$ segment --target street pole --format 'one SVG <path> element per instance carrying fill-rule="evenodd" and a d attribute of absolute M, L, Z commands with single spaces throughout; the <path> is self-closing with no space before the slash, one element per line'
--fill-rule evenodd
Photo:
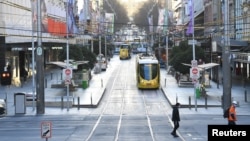
<path fill-rule="evenodd" d="M 66 39 L 67 37 L 66 46 L 66 64 L 68 70 L 69 67 L 69 40 L 68 31 L 69 33 L 68 28 L 68 1 L 66 0 L 66 28 L 67 26 L 66 31 Z M 67 84 L 67 111 L 69 111 L 69 84 Z"/>
<path fill-rule="evenodd" d="M 38 23 L 37 36 L 38 46 L 36 50 L 37 55 L 36 60 L 37 58 L 37 63 L 35 64 L 40 64 L 36 66 L 37 68 L 37 81 L 36 85 L 37 91 L 37 114 L 44 114 L 45 110 L 44 93 L 44 53 L 42 45 L 42 40 L 41 23 L 41 0 L 38 0 L 37 3 L 37 18 L 38 16 L 37 23 Z"/>
<path fill-rule="evenodd" d="M 35 58 L 34 54 L 35 56 L 34 52 L 35 48 L 34 47 L 34 19 L 33 14 L 35 13 L 32 13 L 32 93 L 33 95 L 32 99 L 33 97 L 32 102 L 33 112 L 35 109 L 35 73 L 34 68 L 35 70 L 34 65 L 35 61 L 34 58 Z M 33 12 L 35 12 L 34 9 Z"/>
<path fill-rule="evenodd" d="M 98 25 L 98 31 L 99 45 L 99 56 L 101 53 L 101 34 L 100 36 L 101 32 L 101 18 L 100 5 L 98 0 L 95 2 L 97 3 L 98 11 L 98 19 L 99 17 L 98 22 L 99 22 Z M 102 72 L 101 71 L 101 59 L 100 57 L 98 61 L 100 62 L 98 62 L 99 66 L 99 71 L 98 69 L 99 72 L 98 73 Z"/>
<path fill-rule="evenodd" d="M 193 57 L 193 61 L 191 62 L 197 62 L 195 59 L 195 49 L 194 34 L 194 0 L 190 0 L 189 2 L 191 2 L 191 13 L 190 11 L 191 17 L 192 27 L 191 30 L 192 28 L 191 34 L 192 32 L 192 47 Z M 195 82 L 194 85 L 194 91 L 195 105 L 195 111 L 197 111 L 197 99 L 196 92 L 196 88 L 198 84 L 198 82 Z"/>
<path fill-rule="evenodd" d="M 169 56 L 168 51 L 168 14 L 169 16 L 168 9 L 168 0 L 166 0 L 165 3 L 166 3 L 165 12 L 165 26 L 167 27 L 164 28 L 164 32 L 166 35 L 166 72 L 168 68 L 168 60 Z"/>
<path fill-rule="evenodd" d="M 223 62 L 222 66 L 223 74 L 223 109 L 226 110 L 231 104 L 231 73 L 230 64 L 230 60 L 229 55 L 230 57 L 230 46 L 229 29 L 229 14 L 228 7 L 229 9 L 229 4 L 228 0 L 224 0 L 224 47 L 222 53 L 222 58 Z"/>
<path fill-rule="evenodd" d="M 182 20 L 181 18 L 182 22 L 182 42 L 184 40 L 185 36 L 184 23 L 185 9 L 184 0 L 181 1 L 182 9 Z"/>

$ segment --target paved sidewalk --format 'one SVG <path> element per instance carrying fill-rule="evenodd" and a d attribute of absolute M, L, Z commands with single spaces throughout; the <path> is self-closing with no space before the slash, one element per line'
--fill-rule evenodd
<path fill-rule="evenodd" d="M 78 88 L 74 91 L 69 91 L 69 95 L 67 95 L 67 88 L 51 88 L 51 84 L 60 84 L 62 80 L 61 79 L 61 69 L 46 70 L 48 71 L 45 75 L 45 92 L 44 90 L 45 96 L 45 113 L 55 113 L 60 114 L 60 112 L 63 114 L 78 113 L 79 109 L 71 107 L 80 107 L 78 108 L 87 107 L 97 107 L 106 89 L 107 80 L 110 76 L 112 71 L 112 66 L 109 71 L 102 72 L 94 75 L 92 71 L 92 77 L 89 83 L 87 88 Z M 7 116 L 11 116 L 16 115 L 16 109 L 14 101 L 14 97 L 15 93 L 32 93 L 32 77 L 30 77 L 23 85 L 19 87 L 13 86 L 8 87 L 6 86 L 0 86 L 1 91 L 0 94 L 0 98 L 4 100 L 7 96 Z M 34 101 L 30 101 L 25 103 L 26 109 L 24 115 L 36 115 L 36 106 Z M 68 110 L 70 107 L 70 112 L 65 112 L 66 108 Z M 63 109 L 56 112 L 55 108 L 58 109 Z M 67 104 L 68 100 L 70 104 Z M 76 109 L 78 110 L 71 110 Z M 17 114 L 20 115 L 22 114 Z"/>
<path fill-rule="evenodd" d="M 202 114 L 218 114 L 218 115 L 223 113 L 221 97 L 222 97 L 223 89 L 223 87 L 220 83 L 219 87 L 217 87 L 217 83 L 210 81 L 211 88 L 206 88 L 207 94 L 207 102 L 204 97 L 200 97 L 195 100 L 195 91 L 194 87 L 178 87 L 178 86 L 175 79 L 172 75 L 168 74 L 167 74 L 165 70 L 161 70 L 161 76 L 162 76 L 161 80 L 162 90 L 170 103 L 174 105 L 177 101 L 181 103 L 182 107 L 181 111 L 184 113 L 195 114 L 199 113 Z M 232 99 L 238 101 L 239 104 L 237 108 L 237 114 L 240 115 L 250 115 L 250 86 L 248 85 L 244 88 L 237 78 L 234 78 L 233 82 L 232 83 L 232 89 L 231 93 L 232 95 Z M 245 100 L 245 90 L 247 93 L 247 103 Z"/>

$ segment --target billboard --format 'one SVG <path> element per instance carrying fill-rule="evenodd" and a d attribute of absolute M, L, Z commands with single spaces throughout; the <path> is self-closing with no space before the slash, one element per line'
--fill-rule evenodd
<path fill-rule="evenodd" d="M 173 23 L 173 13 L 168 6 L 168 0 L 159 0 L 153 4 L 148 13 L 148 15 L 149 31 L 151 33 L 157 33 L 164 34 L 170 29 L 168 29 Z"/>
<path fill-rule="evenodd" d="M 46 0 L 40 0 L 41 12 L 41 32 L 46 33 L 50 33 L 51 35 L 58 36 L 66 36 L 67 30 L 68 27 L 68 33 L 69 35 L 73 35 L 77 33 L 77 29 L 75 21 L 74 12 L 73 14 L 74 4 L 74 0 L 67 0 L 67 3 L 64 3 L 63 0 L 54 1 Z M 37 10 L 37 0 L 30 0 L 31 4 L 32 20 L 32 29 L 33 31 L 37 31 L 38 27 L 38 22 L 37 24 L 38 19 Z M 66 9 L 68 10 L 67 13 L 67 25 L 66 22 Z"/>
<path fill-rule="evenodd" d="M 105 13 L 105 24 L 106 32 L 109 34 L 113 34 L 114 30 L 114 13 Z"/>

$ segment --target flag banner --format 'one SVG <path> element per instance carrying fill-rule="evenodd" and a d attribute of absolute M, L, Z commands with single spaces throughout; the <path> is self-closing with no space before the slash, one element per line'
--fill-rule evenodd
<path fill-rule="evenodd" d="M 194 30 L 194 24 L 193 26 L 194 21 L 193 23 L 194 17 L 193 12 L 194 14 L 193 9 L 193 0 L 189 0 L 188 2 L 188 6 L 190 19 L 186 33 L 187 35 L 192 34 L 193 34 Z"/>

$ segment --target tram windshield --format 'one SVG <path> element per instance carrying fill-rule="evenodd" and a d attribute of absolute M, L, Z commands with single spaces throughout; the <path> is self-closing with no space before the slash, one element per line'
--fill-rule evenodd
<path fill-rule="evenodd" d="M 157 75 L 158 70 L 157 72 L 158 65 L 156 64 L 140 64 L 140 75 L 143 79 L 147 80 L 151 80 L 155 78 Z"/>

